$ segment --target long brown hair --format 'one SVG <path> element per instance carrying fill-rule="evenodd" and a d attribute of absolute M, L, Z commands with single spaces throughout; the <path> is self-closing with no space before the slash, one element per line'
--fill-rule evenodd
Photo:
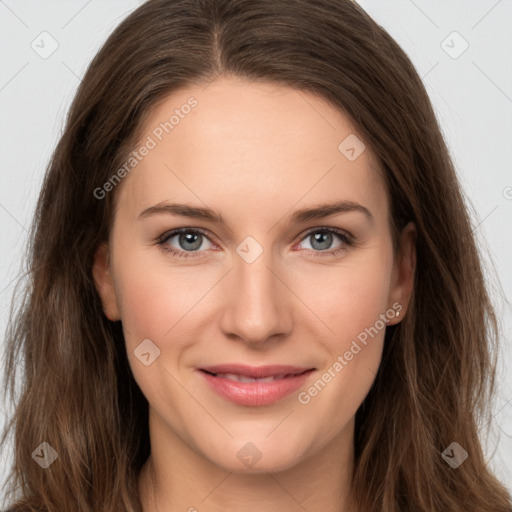
<path fill-rule="evenodd" d="M 108 240 L 114 209 L 115 190 L 98 199 L 95 193 L 122 166 L 150 110 L 174 90 L 224 76 L 278 83 L 319 95 L 349 116 L 381 161 L 390 198 L 394 241 L 409 220 L 417 226 L 417 266 L 412 300 L 401 324 L 387 328 L 382 362 L 373 387 L 356 414 L 354 489 L 360 511 L 406 512 L 461 511 L 512 512 L 511 498 L 487 466 L 478 433 L 489 412 L 488 404 L 494 394 L 498 325 L 487 292 L 470 222 L 451 159 L 423 84 L 409 59 L 395 41 L 352 0 L 149 0 L 125 19 L 107 40 L 87 70 L 69 112 L 66 127 L 49 163 L 31 230 L 24 290 L 8 324 L 5 383 L 15 409 L 2 438 L 2 446 L 13 431 L 15 460 L 7 485 L 16 511 L 34 510 L 92 512 L 142 510 L 137 491 L 137 475 L 149 454 L 148 405 L 130 371 L 120 322 L 110 322 L 105 316 L 92 277 L 93 258 L 98 245 Z M 442 453 L 454 440 L 470 455 L 456 470 L 444 461 Z M 31 454 L 45 441 L 58 453 L 58 459 L 43 471 Z"/>

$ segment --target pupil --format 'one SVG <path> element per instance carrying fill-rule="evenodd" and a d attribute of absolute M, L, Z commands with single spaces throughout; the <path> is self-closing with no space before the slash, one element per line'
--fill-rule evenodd
<path fill-rule="evenodd" d="M 191 244 L 194 246 L 190 247 L 189 245 L 188 249 L 190 249 L 194 250 L 199 248 L 201 244 L 201 242 L 198 243 L 199 235 L 200 234 L 194 233 L 184 233 L 186 234 L 181 234 L 180 239 L 180 243 Z"/>
<path fill-rule="evenodd" d="M 316 247 L 319 249 L 326 249 L 330 246 L 332 235 L 331 233 L 327 233 L 323 232 L 324 233 L 317 233 L 314 235 L 315 243 L 318 242 L 320 243 L 321 247 Z M 314 247 L 315 247 L 313 243 L 312 245 Z"/>

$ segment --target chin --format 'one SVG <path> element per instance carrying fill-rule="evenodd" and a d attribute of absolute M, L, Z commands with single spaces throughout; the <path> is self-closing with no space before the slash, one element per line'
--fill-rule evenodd
<path fill-rule="evenodd" d="M 221 467 L 230 472 L 241 474 L 256 474 L 269 472 L 273 473 L 287 470 L 296 465 L 304 458 L 298 452 L 297 445 L 283 445 L 283 443 L 250 441 L 241 442 L 236 441 L 224 449 L 222 453 L 209 454 L 205 454 L 214 464 Z"/>

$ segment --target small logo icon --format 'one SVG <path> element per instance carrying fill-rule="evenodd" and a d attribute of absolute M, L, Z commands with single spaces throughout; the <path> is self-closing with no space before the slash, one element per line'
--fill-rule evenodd
<path fill-rule="evenodd" d="M 42 442 L 32 453 L 32 458 L 44 469 L 48 468 L 58 457 L 58 454 L 52 446 L 46 442 Z"/>
<path fill-rule="evenodd" d="M 52 35 L 45 31 L 42 31 L 31 43 L 31 48 L 43 59 L 47 59 L 58 49 L 59 45 L 58 43 Z"/>
<path fill-rule="evenodd" d="M 442 453 L 442 457 L 451 467 L 455 469 L 459 467 L 468 457 L 468 453 L 456 442 L 452 442 Z"/>
<path fill-rule="evenodd" d="M 464 39 L 462 35 L 456 31 L 452 31 L 441 43 L 441 48 L 453 59 L 457 59 L 466 51 L 470 44 Z"/>
<path fill-rule="evenodd" d="M 237 453 L 239 460 L 246 466 L 250 468 L 254 466 L 262 457 L 262 454 L 258 448 L 251 442 L 247 442 Z"/>
<path fill-rule="evenodd" d="M 262 246 L 252 237 L 248 236 L 237 246 L 236 251 L 239 255 L 245 261 L 249 264 L 253 262 L 262 254 L 263 250 Z"/>
<path fill-rule="evenodd" d="M 354 133 L 349 135 L 339 144 L 338 149 L 349 161 L 354 161 L 363 153 L 366 148 L 364 144 Z"/>
<path fill-rule="evenodd" d="M 146 366 L 151 365 L 160 355 L 160 349 L 149 339 L 144 339 L 134 350 L 134 355 Z"/>

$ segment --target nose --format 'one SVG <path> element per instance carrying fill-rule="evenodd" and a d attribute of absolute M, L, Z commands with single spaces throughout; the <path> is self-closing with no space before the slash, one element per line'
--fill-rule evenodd
<path fill-rule="evenodd" d="M 272 263 L 271 250 L 264 250 L 256 260 L 250 263 L 237 255 L 234 260 L 234 267 L 224 283 L 223 295 L 226 298 L 221 320 L 221 328 L 225 336 L 234 339 L 241 340 L 254 346 L 266 344 L 269 339 L 281 339 L 291 332 L 292 324 L 292 301 L 293 295 L 286 285 L 286 278 L 276 265 Z"/>

